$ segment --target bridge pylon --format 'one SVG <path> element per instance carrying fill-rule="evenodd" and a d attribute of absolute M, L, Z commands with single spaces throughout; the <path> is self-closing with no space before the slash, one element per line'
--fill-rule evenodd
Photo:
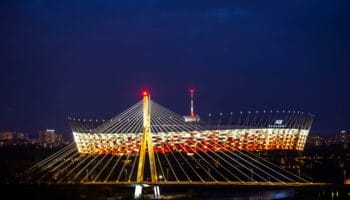
<path fill-rule="evenodd" d="M 150 95 L 147 91 L 142 93 L 143 97 L 143 131 L 141 141 L 141 145 L 139 155 L 138 167 L 137 176 L 137 183 L 142 183 L 144 180 L 144 170 L 145 166 L 146 150 L 148 151 L 149 162 L 151 174 L 151 177 L 152 183 L 157 183 L 158 179 L 156 165 L 153 147 L 151 128 L 151 114 L 150 99 Z"/>

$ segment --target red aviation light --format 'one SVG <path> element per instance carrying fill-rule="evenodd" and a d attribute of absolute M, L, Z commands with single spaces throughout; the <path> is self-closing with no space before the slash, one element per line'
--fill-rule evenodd
<path fill-rule="evenodd" d="M 147 91 L 143 91 L 142 94 L 142 96 L 149 96 L 149 92 Z"/>
<path fill-rule="evenodd" d="M 195 90 L 193 89 L 195 88 L 190 88 L 189 90 L 191 94 L 193 94 Z"/>

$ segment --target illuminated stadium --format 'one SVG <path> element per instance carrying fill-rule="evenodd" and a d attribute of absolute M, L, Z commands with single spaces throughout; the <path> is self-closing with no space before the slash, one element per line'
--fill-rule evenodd
<path fill-rule="evenodd" d="M 189 154 L 199 151 L 206 152 L 245 150 L 297 150 L 302 151 L 313 120 L 313 115 L 304 113 L 297 111 L 257 111 L 244 113 L 240 112 L 235 115 L 232 113 L 226 118 L 220 113 L 218 119 L 214 119 L 210 114 L 206 123 L 200 123 L 198 115 L 194 115 L 193 108 L 193 99 L 191 102 L 191 115 L 183 117 L 175 113 L 153 101 L 149 99 L 150 121 L 150 131 L 152 135 L 153 148 L 155 153 L 181 152 Z M 139 154 L 141 142 L 141 136 L 144 128 L 143 124 L 144 114 L 143 101 L 138 102 L 123 112 L 109 120 L 104 121 L 79 119 L 71 118 L 70 122 L 72 127 L 75 141 L 79 152 L 91 154 Z M 187 120 L 192 116 L 196 116 L 195 121 Z"/>

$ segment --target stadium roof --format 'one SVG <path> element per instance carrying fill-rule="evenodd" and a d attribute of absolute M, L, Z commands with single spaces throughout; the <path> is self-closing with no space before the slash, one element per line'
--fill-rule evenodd
<path fill-rule="evenodd" d="M 184 117 L 170 110 L 151 100 L 150 102 L 151 112 L 151 131 L 154 133 L 204 131 L 209 130 L 236 129 L 261 128 L 279 128 L 302 129 L 310 129 L 311 125 L 313 121 L 314 115 L 296 111 L 270 111 L 240 112 L 236 114 L 231 113 L 227 116 L 220 115 L 215 117 L 216 116 L 209 115 L 205 122 L 201 121 L 201 123 L 195 122 L 185 122 Z M 69 118 L 71 127 L 74 132 L 87 133 L 142 133 L 143 125 L 143 102 L 141 100 L 135 104 L 116 116 L 108 120 L 90 120 L 73 118 Z"/>

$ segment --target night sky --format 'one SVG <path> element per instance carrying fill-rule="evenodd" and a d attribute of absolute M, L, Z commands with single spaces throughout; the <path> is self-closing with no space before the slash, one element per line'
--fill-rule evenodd
<path fill-rule="evenodd" d="M 315 114 L 315 119 L 311 134 L 334 134 L 343 129 L 350 129 L 350 0 L 331 1 L 306 0 L 274 1 L 236 1 L 142 0 L 122 1 L 108 0 L 84 1 L 61 0 L 57 1 L 29 0 L 0 0 L 0 131 L 9 130 L 20 131 L 36 135 L 38 131 L 53 128 L 67 136 L 71 136 L 67 116 L 76 116 L 96 118 L 108 118 L 117 114 L 141 99 L 140 92 L 143 88 L 149 88 L 153 100 L 182 115 L 188 113 L 188 88 L 193 86 L 197 89 L 196 104 L 198 113 L 204 118 L 208 113 L 217 114 L 252 110 L 273 109 L 298 110 Z"/>

